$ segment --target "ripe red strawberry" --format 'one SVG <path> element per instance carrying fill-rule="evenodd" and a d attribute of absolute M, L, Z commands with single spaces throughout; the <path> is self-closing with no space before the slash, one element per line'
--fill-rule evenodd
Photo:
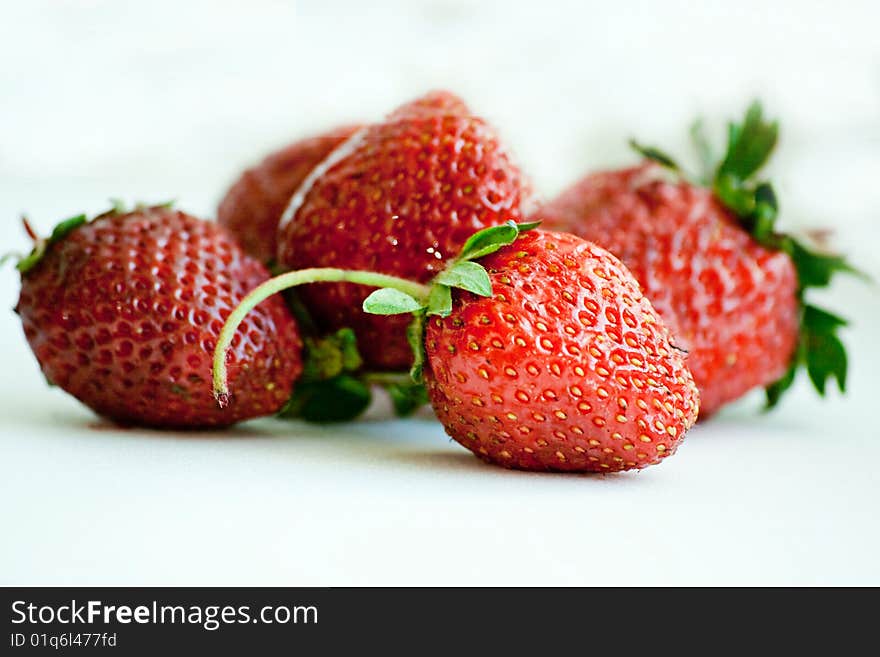
<path fill-rule="evenodd" d="M 796 347 L 799 320 L 796 271 L 787 254 L 769 249 L 754 241 L 733 216 L 709 191 L 681 181 L 670 182 L 659 173 L 657 165 L 649 165 L 588 176 L 541 210 L 540 216 L 548 225 L 600 242 L 627 264 L 660 314 L 664 317 L 690 355 L 688 362 L 701 391 L 701 409 L 704 416 L 756 386 L 768 385 L 785 375 Z"/>
<path fill-rule="evenodd" d="M 228 364 L 231 378 L 236 381 L 236 395 L 224 410 L 218 407 L 211 393 L 211 358 L 222 323 L 250 290 L 268 278 L 268 271 L 257 261 L 244 253 L 223 228 L 169 208 L 156 206 L 125 213 L 112 211 L 89 221 L 81 215 L 59 225 L 48 240 L 39 240 L 33 253 L 19 263 L 23 284 L 17 308 L 27 339 L 47 379 L 102 415 L 120 422 L 154 426 L 195 427 L 220 426 L 276 412 L 290 396 L 292 384 L 301 371 L 300 342 L 296 325 L 281 299 L 271 299 L 258 307 L 236 334 Z"/>
<path fill-rule="evenodd" d="M 247 252 L 265 263 L 273 262 L 276 256 L 278 223 L 293 194 L 313 168 L 357 130 L 358 126 L 344 126 L 318 136 L 296 142 L 268 156 L 257 165 L 245 171 L 242 175 L 229 189 L 218 208 L 218 222 L 228 228 Z"/>
<path fill-rule="evenodd" d="M 673 344 L 669 332 L 626 268 L 604 249 L 571 235 L 536 230 L 517 240 L 518 232 L 532 228 L 511 223 L 479 231 L 427 286 L 379 273 L 328 268 L 288 272 L 264 284 L 237 310 L 222 332 L 215 356 L 215 395 L 222 400 L 228 392 L 222 363 L 226 340 L 249 308 L 270 295 L 292 286 L 321 281 L 347 281 L 378 288 L 362 304 L 367 313 L 409 316 L 408 338 L 415 354 L 414 376 L 423 374 L 433 408 L 450 436 L 485 460 L 507 467 L 535 470 L 610 472 L 651 466 L 674 452 L 698 414 L 698 392 L 680 351 Z"/>
<path fill-rule="evenodd" d="M 449 435 L 483 459 L 507 467 L 535 470 L 610 472 L 649 466 L 672 454 L 697 416 L 698 394 L 679 350 L 671 343 L 670 334 L 626 268 L 607 251 L 572 235 L 536 230 L 480 261 L 489 272 L 494 294 L 490 298 L 456 290 L 450 316 L 429 318 L 425 340 L 427 355 L 425 376 L 432 406 Z"/>
<path fill-rule="evenodd" d="M 278 240 L 278 264 L 287 270 L 315 267 L 346 267 L 390 274 L 425 283 L 438 273 L 474 230 L 521 218 L 520 206 L 526 192 L 522 178 L 491 127 L 483 120 L 472 115 L 461 100 L 447 92 L 435 92 L 397 109 L 385 120 L 360 132 L 333 154 L 299 190 L 281 222 Z M 302 291 L 302 299 L 319 326 L 327 331 L 353 327 L 367 368 L 399 370 L 407 367 L 413 358 L 404 338 L 405 319 L 368 316 L 359 309 L 369 289 L 344 283 L 314 285 Z"/>
<path fill-rule="evenodd" d="M 773 231 L 778 204 L 770 183 L 752 181 L 776 144 L 777 124 L 764 122 L 759 104 L 752 105 L 742 125 L 732 125 L 726 156 L 706 177 L 712 188 L 706 188 L 686 177 L 672 159 L 656 149 L 635 146 L 649 161 L 635 168 L 594 174 L 578 182 L 535 214 L 549 227 L 568 231 L 601 244 L 620 258 L 638 279 L 651 302 L 690 353 L 688 363 L 700 390 L 703 417 L 754 388 L 767 385 L 768 404 L 773 406 L 792 381 L 798 365 L 805 364 L 817 389 L 823 394 L 827 377 L 834 377 L 843 391 L 847 357 L 834 331 L 844 321 L 803 301 L 803 292 L 808 286 L 827 285 L 833 272 L 849 268 L 841 258 L 814 253 L 790 237 Z M 700 139 L 701 152 L 707 152 L 705 141 Z"/>

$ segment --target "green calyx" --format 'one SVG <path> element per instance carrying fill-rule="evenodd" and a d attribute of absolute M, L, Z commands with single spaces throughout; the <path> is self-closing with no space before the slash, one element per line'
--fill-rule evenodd
<path fill-rule="evenodd" d="M 283 419 L 298 419 L 321 423 L 350 421 L 362 414 L 371 404 L 373 397 L 373 385 L 385 389 L 391 399 L 395 414 L 399 417 L 409 416 L 428 401 L 424 386 L 413 381 L 406 372 L 369 372 L 363 370 L 363 361 L 358 350 L 356 335 L 352 329 L 344 328 L 324 337 L 308 336 L 304 338 L 304 360 L 303 371 L 289 400 L 278 414 Z"/>
<path fill-rule="evenodd" d="M 279 413 L 282 418 L 300 418 L 314 422 L 347 421 L 359 415 L 369 406 L 372 396 L 370 387 L 356 375 L 363 363 L 358 351 L 354 332 L 347 327 L 325 337 L 305 337 L 304 342 L 304 361 L 302 374 L 291 397 Z"/>
<path fill-rule="evenodd" d="M 701 120 L 691 126 L 690 135 L 701 166 L 701 175 L 689 175 L 676 161 L 661 150 L 631 140 L 630 145 L 644 157 L 660 165 L 688 182 L 709 187 L 721 203 L 737 217 L 742 227 L 760 244 L 771 249 L 783 251 L 789 255 L 797 271 L 801 319 L 797 348 L 789 368 L 784 376 L 766 388 L 766 408 L 773 408 L 793 382 L 799 369 L 804 368 L 818 393 L 824 397 L 828 378 L 834 378 L 841 392 L 846 391 L 847 357 L 845 349 L 836 331 L 847 324 L 845 320 L 806 302 L 805 295 L 809 288 L 829 286 L 835 272 L 843 272 L 863 276 L 841 256 L 822 252 L 788 234 L 777 232 L 775 223 L 779 213 L 778 199 L 771 183 L 759 177 L 759 173 L 769 159 L 778 140 L 779 122 L 765 120 L 760 102 L 754 101 L 748 108 L 742 121 L 728 123 L 726 150 L 720 160 L 714 157 L 710 140 L 706 137 Z"/>
<path fill-rule="evenodd" d="M 68 234 L 76 228 L 88 222 L 86 215 L 82 214 L 64 220 L 57 224 L 48 238 L 36 238 L 32 251 L 26 256 L 20 259 L 16 266 L 19 272 L 23 275 L 30 271 L 41 261 L 49 247 L 65 238 Z"/>
<path fill-rule="evenodd" d="M 362 360 L 357 348 L 356 336 L 351 328 L 344 328 L 330 335 L 320 338 L 307 337 L 304 341 L 308 356 L 303 367 L 303 377 L 312 380 L 325 380 L 346 372 L 356 372 L 362 365 Z"/>
<path fill-rule="evenodd" d="M 846 391 L 847 357 L 845 347 L 836 334 L 837 329 L 847 325 L 847 321 L 815 306 L 805 304 L 802 308 L 801 326 L 795 356 L 789 369 L 783 377 L 766 388 L 766 405 L 768 409 L 776 405 L 784 392 L 793 384 L 798 368 L 805 368 L 813 385 L 820 395 L 824 396 L 827 380 L 833 377 L 841 394 Z"/>
<path fill-rule="evenodd" d="M 540 222 L 517 224 L 511 220 L 502 225 L 487 228 L 477 232 L 466 241 L 459 255 L 430 282 L 427 295 L 415 296 L 393 288 L 380 288 L 367 297 L 363 304 L 363 310 L 371 314 L 388 315 L 410 313 L 414 316 L 407 333 L 414 356 L 414 363 L 410 373 L 414 381 L 421 382 L 424 357 L 423 335 L 426 318 L 432 315 L 447 317 L 452 311 L 452 289 L 456 288 L 470 292 L 479 296 L 488 297 L 492 295 L 492 287 L 488 272 L 475 260 L 490 254 L 515 241 L 521 233 L 534 229 Z"/>

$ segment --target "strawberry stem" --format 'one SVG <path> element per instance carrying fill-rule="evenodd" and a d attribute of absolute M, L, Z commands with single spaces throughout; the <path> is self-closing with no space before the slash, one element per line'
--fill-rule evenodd
<path fill-rule="evenodd" d="M 249 293 L 228 317 L 219 335 L 213 358 L 212 374 L 214 395 L 219 405 L 224 408 L 229 402 L 226 361 L 226 356 L 237 328 L 249 312 L 260 303 L 274 294 L 296 286 L 318 282 L 346 282 L 381 288 L 391 288 L 420 300 L 426 300 L 430 292 L 429 286 L 393 276 L 374 272 L 331 268 L 312 268 L 296 271 L 288 272 L 267 280 Z"/>

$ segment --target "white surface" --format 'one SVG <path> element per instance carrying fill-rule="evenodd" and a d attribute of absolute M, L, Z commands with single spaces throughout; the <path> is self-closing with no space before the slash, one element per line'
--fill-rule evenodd
<path fill-rule="evenodd" d="M 207 215 L 240 167 L 293 137 L 347 120 L 376 117 L 417 93 L 439 85 L 453 88 L 500 127 L 542 193 L 550 196 L 589 167 L 629 161 L 623 140 L 631 134 L 674 148 L 683 144 L 683 128 L 697 110 L 720 119 L 740 110 L 755 92 L 783 119 L 784 140 L 776 165 L 788 225 L 823 223 L 838 229 L 837 242 L 877 279 L 878 213 L 880 209 L 880 11 L 875 3 L 660 2 L 570 3 L 363 3 L 41 1 L 0 3 L 0 237 L 5 247 L 26 248 L 16 217 L 24 209 L 44 231 L 63 215 L 104 209 L 107 196 L 152 200 L 178 199 L 182 207 Z M 54 584 L 880 584 L 880 480 L 875 471 L 880 455 L 876 407 L 880 310 L 876 289 L 846 280 L 822 297 L 851 319 L 851 395 L 818 403 L 803 382 L 777 413 L 761 417 L 752 398 L 691 433 L 675 458 L 641 473 L 601 477 L 529 475 L 484 467 L 428 420 L 373 422 L 326 428 L 261 420 L 225 433 L 176 435 L 112 428 L 58 390 L 47 390 L 13 313 L 0 313 L 3 365 L 0 386 L 0 583 Z M 0 307 L 11 308 L 17 296 L 18 279 L 8 268 L 0 273 Z"/>

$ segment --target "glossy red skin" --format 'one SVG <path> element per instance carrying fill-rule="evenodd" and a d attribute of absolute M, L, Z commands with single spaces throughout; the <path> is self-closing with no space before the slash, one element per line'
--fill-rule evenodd
<path fill-rule="evenodd" d="M 121 423 L 161 427 L 216 427 L 276 412 L 290 396 L 292 385 L 301 372 L 301 342 L 294 320 L 279 297 L 270 298 L 251 312 L 236 333 L 228 362 L 231 399 L 229 406 L 221 410 L 212 395 L 211 366 L 214 346 L 224 320 L 249 291 L 269 277 L 263 265 L 243 252 L 223 228 L 172 209 L 152 208 L 128 214 L 108 214 L 78 228 L 49 248 L 41 261 L 23 276 L 18 309 L 27 339 L 47 379 L 74 396 L 101 415 Z"/>
<path fill-rule="evenodd" d="M 799 325 L 796 270 L 786 253 L 765 249 L 750 237 L 710 191 L 684 182 L 665 182 L 657 167 L 645 165 L 635 168 L 594 174 L 580 181 L 536 213 L 545 227 L 568 231 L 601 244 L 617 255 L 637 278 L 656 309 L 673 329 L 681 346 L 690 351 L 688 363 L 700 390 L 703 418 L 752 389 L 773 383 L 787 371 L 796 347 Z"/>
<path fill-rule="evenodd" d="M 293 194 L 313 168 L 357 130 L 359 126 L 345 126 L 323 134 L 296 142 L 268 156 L 255 166 L 245 171 L 230 188 L 218 207 L 218 222 L 229 230 L 248 253 L 266 264 L 274 260 L 277 248 L 277 235 L 279 221 Z"/>
<path fill-rule="evenodd" d="M 510 220 L 521 221 L 520 206 L 526 191 L 522 177 L 488 123 L 471 115 L 461 100 L 445 92 L 435 92 L 398 109 L 384 122 L 370 127 L 356 150 L 327 171 L 310 190 L 292 220 L 279 231 L 278 263 L 285 268 L 336 267 L 374 271 L 422 282 L 430 281 L 476 230 Z M 404 336 L 408 319 L 402 316 L 384 317 L 362 313 L 362 302 L 373 289 L 353 284 L 317 284 L 302 289 L 302 298 L 316 321 L 326 330 L 353 327 L 367 368 L 397 371 L 409 367 L 413 356 Z"/>
<path fill-rule="evenodd" d="M 681 352 L 673 347 L 669 331 L 640 290 L 637 282 L 619 261 L 602 248 L 569 234 L 535 230 L 520 237 L 516 242 L 480 260 L 490 273 L 494 295 L 491 299 L 455 290 L 452 314 L 447 318 L 430 317 L 426 332 L 427 365 L 425 375 L 432 406 L 451 437 L 487 461 L 510 468 L 578 472 L 608 472 L 644 468 L 673 454 L 698 413 L 698 394 Z"/>

